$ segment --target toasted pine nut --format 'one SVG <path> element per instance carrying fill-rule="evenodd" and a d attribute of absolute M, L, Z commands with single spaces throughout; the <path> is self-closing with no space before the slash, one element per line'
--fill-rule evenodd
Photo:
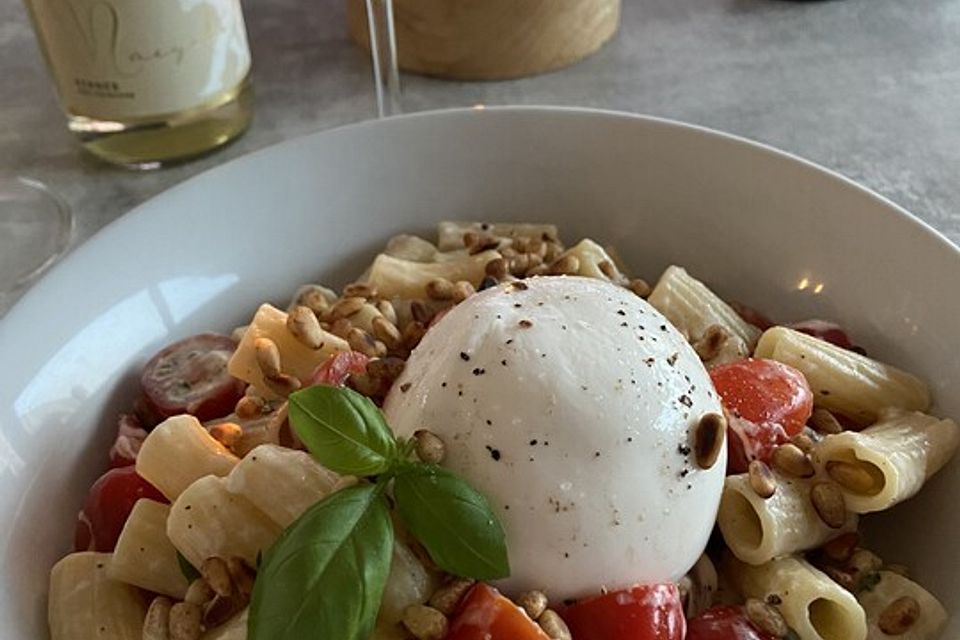
<path fill-rule="evenodd" d="M 304 288 L 295 301 L 297 305 L 302 305 L 308 307 L 318 316 L 326 312 L 330 308 L 330 303 L 324 294 L 323 289 L 316 285 L 309 285 Z"/>
<path fill-rule="evenodd" d="M 890 603 L 882 612 L 878 620 L 878 627 L 884 634 L 893 636 L 905 634 L 917 621 L 921 614 L 920 603 L 911 596 L 903 596 Z"/>
<path fill-rule="evenodd" d="M 445 445 L 442 439 L 435 434 L 425 429 L 415 431 L 414 436 L 416 443 L 416 451 L 417 455 L 422 462 L 430 464 L 438 464 L 442 462 L 445 456 Z"/>
<path fill-rule="evenodd" d="M 821 408 L 814 409 L 809 422 L 812 428 L 818 432 L 827 435 L 836 434 L 841 433 L 844 429 L 837 419 L 831 412 Z"/>
<path fill-rule="evenodd" d="M 424 324 L 415 321 L 407 324 L 403 331 L 403 339 L 404 345 L 407 349 L 412 350 L 418 345 L 420 341 L 426 333 L 426 328 Z"/>
<path fill-rule="evenodd" d="M 775 468 L 789 475 L 801 478 L 811 478 L 815 473 L 815 469 L 809 457 L 800 448 L 789 442 L 778 447 L 773 451 L 772 458 L 772 462 Z"/>
<path fill-rule="evenodd" d="M 169 598 L 162 596 L 158 596 L 153 599 L 150 604 L 145 617 L 142 630 L 142 636 L 143 640 L 170 640 L 170 635 L 169 625 L 170 611 L 173 603 Z"/>
<path fill-rule="evenodd" d="M 347 341 L 352 349 L 370 357 L 379 357 L 386 354 L 386 346 L 381 342 L 377 340 L 361 329 L 354 327 L 347 335 Z"/>
<path fill-rule="evenodd" d="M 694 451 L 697 464 L 701 469 L 710 469 L 716 462 L 723 446 L 726 429 L 726 420 L 721 414 L 713 413 L 705 413 L 700 419 L 695 431 L 694 440 Z"/>
<path fill-rule="evenodd" d="M 859 542 L 860 536 L 855 532 L 849 532 L 832 539 L 823 545 L 822 551 L 830 560 L 844 564 L 850 561 Z"/>
<path fill-rule="evenodd" d="M 295 377 L 285 374 L 280 374 L 275 376 L 266 376 L 263 381 L 269 389 L 278 395 L 285 397 L 297 390 L 302 386 L 300 381 Z"/>
<path fill-rule="evenodd" d="M 345 286 L 343 290 L 343 297 L 357 297 L 369 299 L 378 297 L 378 291 L 375 286 L 368 283 L 359 282 L 355 282 Z"/>
<path fill-rule="evenodd" d="M 508 264 L 507 260 L 501 257 L 502 258 L 496 258 L 486 263 L 485 269 L 486 274 L 499 280 L 503 280 L 508 274 Z"/>
<path fill-rule="evenodd" d="M 196 579 L 190 584 L 183 601 L 202 606 L 206 605 L 215 595 L 213 590 L 203 577 Z"/>
<path fill-rule="evenodd" d="M 536 620 L 541 617 L 546 610 L 549 604 L 547 596 L 541 591 L 537 590 L 533 590 L 522 593 L 518 598 L 516 602 L 527 614 L 532 620 Z"/>
<path fill-rule="evenodd" d="M 338 318 L 330 325 L 330 332 L 344 340 L 353 327 L 352 322 L 346 318 Z"/>
<path fill-rule="evenodd" d="M 572 640 L 572 635 L 567 625 L 557 613 L 551 609 L 547 609 L 538 617 L 537 621 L 539 625 L 548 636 L 553 640 Z"/>
<path fill-rule="evenodd" d="M 497 248 L 500 244 L 501 240 L 494 236 L 487 234 L 472 232 L 466 232 L 464 235 L 464 244 L 470 254 L 473 255 L 488 250 Z"/>
<path fill-rule="evenodd" d="M 469 281 L 458 281 L 453 286 L 453 300 L 458 303 L 464 301 L 476 292 L 474 287 Z"/>
<path fill-rule="evenodd" d="M 438 610 L 432 607 L 424 605 L 413 605 L 404 609 L 402 623 L 417 640 L 442 640 L 447 635 L 448 623 L 446 616 Z"/>
<path fill-rule="evenodd" d="M 396 325 L 398 321 L 396 311 L 393 304 L 388 300 L 384 300 L 377 300 L 375 305 L 377 309 L 383 317 L 393 324 Z"/>
<path fill-rule="evenodd" d="M 616 280 L 619 275 L 615 265 L 609 260 L 600 260 L 597 265 L 600 271 L 608 278 L 612 280 Z"/>
<path fill-rule="evenodd" d="M 268 338 L 261 338 L 254 340 L 254 345 L 256 360 L 259 367 L 265 377 L 275 376 L 281 374 L 281 360 L 279 350 L 275 342 Z"/>
<path fill-rule="evenodd" d="M 630 280 L 627 286 L 633 293 L 642 298 L 645 298 L 649 296 L 652 290 L 651 286 L 643 279 L 638 278 Z"/>
<path fill-rule="evenodd" d="M 427 282 L 425 288 L 427 296 L 432 299 L 441 301 L 454 299 L 454 284 L 445 278 L 436 278 Z"/>
<path fill-rule="evenodd" d="M 217 595 L 204 607 L 202 619 L 204 625 L 208 628 L 219 626 L 227 621 L 243 608 L 246 604 L 245 599 L 236 595 L 228 597 Z"/>
<path fill-rule="evenodd" d="M 393 350 L 401 346 L 402 342 L 402 338 L 401 334 L 394 324 L 384 317 L 375 317 L 372 321 L 371 326 L 374 337 L 384 343 L 389 350 Z"/>
<path fill-rule="evenodd" d="M 419 322 L 425 325 L 428 325 L 434 314 L 424 303 L 418 300 L 414 300 L 410 306 L 411 315 L 414 321 Z"/>
<path fill-rule="evenodd" d="M 190 603 L 183 602 L 174 604 L 171 608 L 169 618 L 170 640 L 199 640 L 202 632 L 202 622 L 203 612 L 200 606 Z"/>
<path fill-rule="evenodd" d="M 749 620 L 761 631 L 778 638 L 782 638 L 788 635 L 789 631 L 789 627 L 780 612 L 774 607 L 761 600 L 754 598 L 748 598 L 745 604 L 745 612 Z"/>
<path fill-rule="evenodd" d="M 754 492 L 760 497 L 767 500 L 775 494 L 777 487 L 777 482 L 775 477 L 768 466 L 763 462 L 759 460 L 752 460 L 748 467 L 748 477 L 749 483 Z"/>
<path fill-rule="evenodd" d="M 846 521 L 846 508 L 843 494 L 835 484 L 828 482 L 817 482 L 811 488 L 810 495 L 813 506 L 819 516 L 827 526 L 837 529 L 842 527 Z"/>
<path fill-rule="evenodd" d="M 311 349 L 321 349 L 324 345 L 324 338 L 323 331 L 315 314 L 306 306 L 298 305 L 287 315 L 286 326 L 289 332 L 301 343 Z"/>
<path fill-rule="evenodd" d="M 805 454 L 810 455 L 815 447 L 815 442 L 811 437 L 804 433 L 798 433 L 791 438 L 790 442 L 796 446 Z"/>
<path fill-rule="evenodd" d="M 234 410 L 238 418 L 243 419 L 251 419 L 262 415 L 265 405 L 263 399 L 256 396 L 248 396 L 244 395 L 237 403 Z"/>
<path fill-rule="evenodd" d="M 237 556 L 232 556 L 227 559 L 227 567 L 232 581 L 237 592 L 244 597 L 249 597 L 252 592 L 256 574 L 253 569 L 249 567 L 243 559 Z"/>
<path fill-rule="evenodd" d="M 243 434 L 243 430 L 238 424 L 231 422 L 225 422 L 214 425 L 209 428 L 210 435 L 228 449 L 232 448 L 237 442 Z"/>
<path fill-rule="evenodd" d="M 730 336 L 726 329 L 719 325 L 714 324 L 709 326 L 699 340 L 694 343 L 694 348 L 701 360 L 708 361 L 716 357 L 728 340 Z"/>
<path fill-rule="evenodd" d="M 563 246 L 553 241 L 545 241 L 545 249 L 543 254 L 543 258 L 545 262 L 551 263 L 557 259 L 564 251 Z"/>
<path fill-rule="evenodd" d="M 367 373 L 375 378 L 388 381 L 392 384 L 403 372 L 405 367 L 405 360 L 395 357 L 386 357 L 368 361 L 366 369 Z"/>
<path fill-rule="evenodd" d="M 368 397 L 376 397 L 381 395 L 383 386 L 381 380 L 377 379 L 370 375 L 365 373 L 354 373 L 349 375 L 346 382 L 348 386 L 359 393 Z"/>
<path fill-rule="evenodd" d="M 580 269 L 580 261 L 578 257 L 572 254 L 566 254 L 561 256 L 549 266 L 548 274 L 555 275 L 576 275 Z"/>
<path fill-rule="evenodd" d="M 836 567 L 830 566 L 826 566 L 821 569 L 836 583 L 848 591 L 854 592 L 856 585 L 854 578 L 850 573 Z"/>
<path fill-rule="evenodd" d="M 348 318 L 361 310 L 367 302 L 363 297 L 345 297 L 336 303 L 330 311 L 330 316 L 333 321 L 341 318 Z"/>
<path fill-rule="evenodd" d="M 843 487 L 855 493 L 866 494 L 876 487 L 872 476 L 867 470 L 858 465 L 841 461 L 829 461 L 826 465 L 826 469 L 829 476 L 836 482 Z"/>
<path fill-rule="evenodd" d="M 446 615 L 452 615 L 460 601 L 467 592 L 475 583 L 473 580 L 461 578 L 452 578 L 432 594 L 429 600 L 429 604 Z"/>
<path fill-rule="evenodd" d="M 216 556 L 212 556 L 204 560 L 200 568 L 201 574 L 206 581 L 216 594 L 224 597 L 232 595 L 233 591 L 233 584 L 226 561 L 222 558 Z"/>

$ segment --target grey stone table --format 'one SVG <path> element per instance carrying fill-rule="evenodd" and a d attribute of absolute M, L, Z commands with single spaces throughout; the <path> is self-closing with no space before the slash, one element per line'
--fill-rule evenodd
<path fill-rule="evenodd" d="M 960 243 L 960 0 L 837 0 L 825 2 L 792 2 L 785 0 L 624 0 L 623 23 L 619 36 L 595 56 L 566 70 L 510 82 L 458 83 L 404 76 L 404 107 L 409 111 L 477 104 L 563 104 L 620 109 L 683 120 L 735 133 L 777 146 L 837 170 L 905 206 L 953 240 Z M 67 132 L 23 7 L 17 0 L 0 0 L 0 171 L 41 178 L 64 197 L 78 216 L 73 247 L 138 203 L 188 177 L 231 158 L 294 136 L 374 116 L 374 106 L 368 58 L 347 39 L 343 0 L 275 0 L 246 3 L 245 12 L 254 59 L 257 114 L 252 128 L 241 140 L 221 152 L 186 165 L 150 173 L 136 173 L 109 167 L 84 154 Z"/>

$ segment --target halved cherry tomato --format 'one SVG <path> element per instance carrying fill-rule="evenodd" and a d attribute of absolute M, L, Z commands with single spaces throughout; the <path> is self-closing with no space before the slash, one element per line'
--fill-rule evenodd
<path fill-rule="evenodd" d="M 755 326 L 764 331 L 775 324 L 770 318 L 761 312 L 749 306 L 733 301 L 731 305 L 740 317 L 746 322 Z"/>
<path fill-rule="evenodd" d="M 713 367 L 708 371 L 720 397 L 728 419 L 728 474 L 744 473 L 753 458 L 768 462 L 774 448 L 800 432 L 812 413 L 813 395 L 803 374 L 790 366 L 771 360 L 750 358 Z"/>
<path fill-rule="evenodd" d="M 227 373 L 227 364 L 237 345 L 230 337 L 214 334 L 199 334 L 170 345 L 159 352 L 145 365 L 141 378 L 141 385 L 148 408 L 161 419 L 189 412 L 203 422 L 230 414 L 244 391 L 244 384 Z"/>
<path fill-rule="evenodd" d="M 136 502 L 143 497 L 164 503 L 169 502 L 156 488 L 137 474 L 134 466 L 126 467 L 112 469 L 100 477 L 91 488 L 82 511 L 79 516 L 75 536 L 75 544 L 78 550 L 93 550 L 101 552 L 110 552 L 114 550 L 118 538 L 128 517 Z"/>
<path fill-rule="evenodd" d="M 685 632 L 685 622 L 680 595 L 676 585 L 669 584 L 640 585 L 579 601 L 561 611 L 561 615 L 567 623 L 575 640 L 683 640 Z"/>
<path fill-rule="evenodd" d="M 110 464 L 111 468 L 118 468 L 135 464 L 138 452 L 148 434 L 143 428 L 139 418 L 133 414 L 122 414 L 118 421 L 118 431 L 117 436 L 109 452 Z"/>
<path fill-rule="evenodd" d="M 313 371 L 310 380 L 310 385 L 342 386 L 351 373 L 361 374 L 365 372 L 369 358 L 362 353 L 355 351 L 337 352 L 330 356 Z"/>
<path fill-rule="evenodd" d="M 844 349 L 853 350 L 859 350 L 853 343 L 844 329 L 839 325 L 835 323 L 827 321 L 815 319 L 811 319 L 803 321 L 789 324 L 787 327 L 833 344 Z"/>
<path fill-rule="evenodd" d="M 688 621 L 688 629 L 687 640 L 776 640 L 774 637 L 759 630 L 747 619 L 742 607 L 732 606 L 718 606 L 706 611 Z"/>
<path fill-rule="evenodd" d="M 531 620 L 523 610 L 493 588 L 483 583 L 478 583 L 468 592 L 460 604 L 451 623 L 445 640 L 551 640 L 537 623 Z"/>

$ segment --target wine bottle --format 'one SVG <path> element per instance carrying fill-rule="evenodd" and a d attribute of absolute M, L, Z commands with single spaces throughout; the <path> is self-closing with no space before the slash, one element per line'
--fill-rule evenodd
<path fill-rule="evenodd" d="M 250 54 L 239 0 L 25 0 L 71 130 L 87 150 L 109 162 L 134 168 L 147 169 L 194 157 L 224 145 L 246 130 L 252 116 L 253 99 L 250 81 Z"/>

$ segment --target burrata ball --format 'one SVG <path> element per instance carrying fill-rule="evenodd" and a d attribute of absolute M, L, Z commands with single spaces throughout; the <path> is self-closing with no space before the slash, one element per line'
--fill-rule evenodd
<path fill-rule="evenodd" d="M 386 418 L 398 436 L 409 437 L 418 429 L 430 429 L 447 443 L 445 464 L 487 497 L 505 529 L 512 573 L 497 586 L 511 593 L 543 588 L 556 600 L 581 597 L 636 584 L 671 582 L 682 577 L 702 553 L 715 521 L 725 473 L 725 445 L 712 469 L 699 469 L 692 451 L 696 425 L 705 413 L 721 413 L 721 405 L 700 359 L 682 336 L 658 311 L 630 291 L 600 280 L 577 277 L 538 277 L 490 288 L 457 305 L 430 330 L 411 356 L 385 403 Z"/>

